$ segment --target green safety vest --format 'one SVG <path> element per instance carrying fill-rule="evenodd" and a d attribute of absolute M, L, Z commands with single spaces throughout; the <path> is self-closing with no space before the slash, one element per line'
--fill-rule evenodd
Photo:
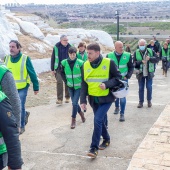
<path fill-rule="evenodd" d="M 102 90 L 99 86 L 102 82 L 109 80 L 110 63 L 110 59 L 106 58 L 103 58 L 101 63 L 100 64 L 97 68 L 92 68 L 90 62 L 87 60 L 84 64 L 84 80 L 88 85 L 88 94 L 94 96 L 98 97 L 101 96 L 107 96 L 109 93 L 109 89 Z"/>
<path fill-rule="evenodd" d="M 0 155 L 6 152 L 7 152 L 7 150 L 3 137 L 1 131 L 0 134 Z M 8 69 L 7 70 L 6 66 L 0 65 L 0 83 L 5 73 Z M 1 102 L 6 98 L 8 97 L 1 91 L 2 89 L 1 87 L 0 94 L 0 102 Z"/>
<path fill-rule="evenodd" d="M 162 48 L 162 57 L 168 58 L 167 59 L 167 61 L 170 61 L 170 49 L 167 50 L 167 54 L 165 51 L 163 47 Z"/>
<path fill-rule="evenodd" d="M 136 51 L 136 57 L 137 61 L 142 61 L 143 60 L 140 52 L 138 48 Z M 154 63 L 151 63 L 149 60 L 149 70 L 148 70 L 150 73 L 155 71 Z M 153 57 L 153 51 L 149 48 L 147 48 L 147 50 L 149 53 L 148 52 L 149 57 Z M 143 72 L 143 64 L 140 64 L 140 72 Z"/>
<path fill-rule="evenodd" d="M 58 47 L 54 46 L 54 52 L 55 56 L 54 69 L 55 70 L 58 68 L 59 62 L 58 49 Z M 73 46 L 72 44 L 71 46 Z"/>
<path fill-rule="evenodd" d="M 5 65 L 0 63 L 0 92 L 2 90 L 1 81 L 4 75 L 7 71 L 10 71 L 8 69 Z"/>
<path fill-rule="evenodd" d="M 128 67 L 127 63 L 129 62 L 131 54 L 127 52 L 123 52 L 123 54 L 121 56 L 119 63 L 118 62 L 117 58 L 114 52 L 110 52 L 108 55 L 108 58 L 112 59 L 114 61 L 118 68 L 123 78 L 124 77 L 127 75 L 128 71 Z"/>
<path fill-rule="evenodd" d="M 67 86 L 70 87 L 74 87 L 74 89 L 78 89 L 81 88 L 81 84 L 82 80 L 81 75 L 81 66 L 83 65 L 83 61 L 78 59 L 76 59 L 73 69 L 72 71 L 71 69 L 67 59 L 64 59 L 61 63 L 64 67 L 64 69 L 67 81 Z"/>
<path fill-rule="evenodd" d="M 88 56 L 86 51 L 85 51 L 82 59 L 82 55 L 78 52 L 77 53 L 77 58 L 83 60 L 84 62 L 87 61 Z"/>
<path fill-rule="evenodd" d="M 17 63 L 12 63 L 11 60 L 11 56 L 9 55 L 7 56 L 6 56 L 5 60 L 5 64 L 12 73 L 16 84 L 16 88 L 18 89 L 22 89 L 26 87 L 28 83 L 29 84 L 30 84 L 30 80 L 26 66 L 27 55 L 26 57 L 26 55 L 22 55 L 20 59 Z"/>

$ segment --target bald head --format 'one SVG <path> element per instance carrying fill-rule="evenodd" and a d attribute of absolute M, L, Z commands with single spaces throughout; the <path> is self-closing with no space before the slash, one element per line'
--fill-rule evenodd
<path fill-rule="evenodd" d="M 123 52 L 123 43 L 120 41 L 116 41 L 114 45 L 115 45 L 115 51 L 120 54 L 124 53 Z"/>

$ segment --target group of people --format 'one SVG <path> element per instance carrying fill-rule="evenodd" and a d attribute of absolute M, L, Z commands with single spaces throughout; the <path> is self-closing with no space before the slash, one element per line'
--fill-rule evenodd
<path fill-rule="evenodd" d="M 95 158 L 98 154 L 98 150 L 104 150 L 110 143 L 110 137 L 108 131 L 107 111 L 115 100 L 115 107 L 114 114 L 120 114 L 119 122 L 124 122 L 125 120 L 126 97 L 120 98 L 115 98 L 111 91 L 116 86 L 118 86 L 121 80 L 128 82 L 134 72 L 138 80 L 139 90 L 139 101 L 138 108 L 142 108 L 144 101 L 144 88 L 146 83 L 147 93 L 147 103 L 148 107 L 152 107 L 152 85 L 155 69 L 155 64 L 159 62 L 159 58 L 156 52 L 149 48 L 147 48 L 147 44 L 144 39 L 140 39 L 138 43 L 139 48 L 134 52 L 133 57 L 130 52 L 124 51 L 124 44 L 120 41 L 115 41 L 115 51 L 108 53 L 105 58 L 101 54 L 99 44 L 95 43 L 89 44 L 86 48 L 86 44 L 82 42 L 79 44 L 77 49 L 68 43 L 68 38 L 66 35 L 62 35 L 59 42 L 54 46 L 51 61 L 51 69 L 55 75 L 57 82 L 57 104 L 62 104 L 63 100 L 63 81 L 65 85 L 65 92 L 66 104 L 70 96 L 72 102 L 71 129 L 76 128 L 76 116 L 79 112 L 83 123 L 86 120 L 84 114 L 87 109 L 87 97 L 91 107 L 92 107 L 94 114 L 94 126 L 91 145 L 88 154 L 88 156 Z M 103 142 L 99 144 L 101 135 L 103 138 Z M 80 107 L 78 103 L 80 97 Z"/>
<path fill-rule="evenodd" d="M 62 35 L 59 42 L 54 46 L 51 58 L 51 69 L 57 81 L 57 99 L 56 104 L 63 104 L 63 88 L 65 93 L 65 103 L 69 103 L 70 98 L 71 96 L 72 105 L 71 124 L 70 128 L 73 129 L 76 127 L 76 117 L 78 112 L 83 123 L 86 121 L 84 113 L 87 109 L 87 99 L 94 112 L 94 127 L 90 149 L 87 155 L 94 158 L 98 155 L 98 150 L 103 150 L 110 145 L 110 136 L 108 130 L 107 112 L 114 101 L 115 103 L 115 107 L 114 114 L 120 114 L 119 122 L 124 122 L 125 120 L 126 97 L 120 98 L 116 98 L 111 91 L 114 87 L 119 86 L 120 80 L 128 82 L 134 72 L 138 80 L 139 90 L 139 101 L 138 108 L 142 108 L 144 101 L 144 88 L 146 83 L 147 93 L 147 101 L 148 107 L 152 107 L 152 85 L 155 69 L 155 64 L 159 62 L 159 57 L 156 52 L 151 47 L 147 47 L 147 43 L 144 39 L 140 39 L 138 43 L 139 48 L 134 53 L 132 58 L 131 52 L 124 51 L 122 41 L 115 41 L 115 51 L 108 53 L 105 58 L 101 54 L 101 50 L 99 44 L 95 43 L 91 43 L 86 48 L 86 43 L 80 42 L 77 49 L 73 45 L 68 43 L 68 38 L 66 35 Z M 0 64 L 0 136 L 0 169 L 3 169 L 6 165 L 10 169 L 21 169 L 23 162 L 21 156 L 21 148 L 19 138 L 19 134 L 24 133 L 29 114 L 25 109 L 26 98 L 31 81 L 33 84 L 33 89 L 35 96 L 39 91 L 39 85 L 36 73 L 32 64 L 30 57 L 21 52 L 22 45 L 17 40 L 11 40 L 9 44 L 10 51 L 10 55 L 6 55 L 3 63 Z M 163 51 L 170 42 L 166 42 L 159 55 L 168 59 L 169 49 Z M 102 143 L 100 144 L 101 135 L 103 139 Z M 63 81 L 65 86 L 63 87 Z"/>
<path fill-rule="evenodd" d="M 160 59 L 161 61 L 162 59 L 162 67 L 163 73 L 161 74 L 165 75 L 166 78 L 167 76 L 167 72 L 170 66 L 170 39 L 166 39 L 165 42 L 164 41 L 162 48 L 159 42 L 158 41 L 154 35 L 154 39 L 150 41 L 150 45 L 149 43 L 148 48 L 152 48 L 151 49 L 156 52 Z"/>

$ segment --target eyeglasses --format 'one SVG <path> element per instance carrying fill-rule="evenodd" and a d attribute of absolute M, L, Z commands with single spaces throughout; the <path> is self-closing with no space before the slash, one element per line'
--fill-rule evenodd
<path fill-rule="evenodd" d="M 61 40 L 64 41 L 69 41 L 67 40 Z"/>

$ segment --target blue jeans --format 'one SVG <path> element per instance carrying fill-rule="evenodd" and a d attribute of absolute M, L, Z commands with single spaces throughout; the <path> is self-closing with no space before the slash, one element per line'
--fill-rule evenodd
<path fill-rule="evenodd" d="M 119 108 L 119 102 L 120 104 L 120 109 L 121 107 L 120 114 L 124 114 L 126 103 L 126 98 L 125 97 L 123 98 L 117 98 L 115 102 L 115 107 L 118 108 Z"/>
<path fill-rule="evenodd" d="M 72 118 L 76 118 L 77 112 L 80 113 L 81 111 L 81 109 L 78 103 L 80 95 L 80 89 L 78 89 L 68 88 L 69 93 L 72 101 Z"/>
<path fill-rule="evenodd" d="M 150 79 L 149 80 L 148 76 L 144 77 L 142 77 L 142 78 L 138 80 L 139 90 L 139 102 L 143 103 L 144 101 L 144 92 L 145 82 L 146 80 L 147 95 L 147 100 L 150 101 L 151 101 L 152 97 L 152 78 Z"/>
<path fill-rule="evenodd" d="M 94 148 L 98 149 L 100 141 L 100 137 L 102 134 L 103 139 L 108 140 L 110 140 L 110 137 L 108 132 L 106 123 L 107 121 L 107 112 L 109 109 L 112 103 L 106 103 L 104 104 L 95 104 L 93 105 L 94 119 L 94 128 L 92 138 L 92 142 L 90 148 Z"/>
<path fill-rule="evenodd" d="M 24 128 L 25 126 L 25 114 L 26 116 L 25 107 L 26 100 L 28 89 L 28 87 L 18 90 L 19 95 L 21 103 L 21 128 Z"/>

